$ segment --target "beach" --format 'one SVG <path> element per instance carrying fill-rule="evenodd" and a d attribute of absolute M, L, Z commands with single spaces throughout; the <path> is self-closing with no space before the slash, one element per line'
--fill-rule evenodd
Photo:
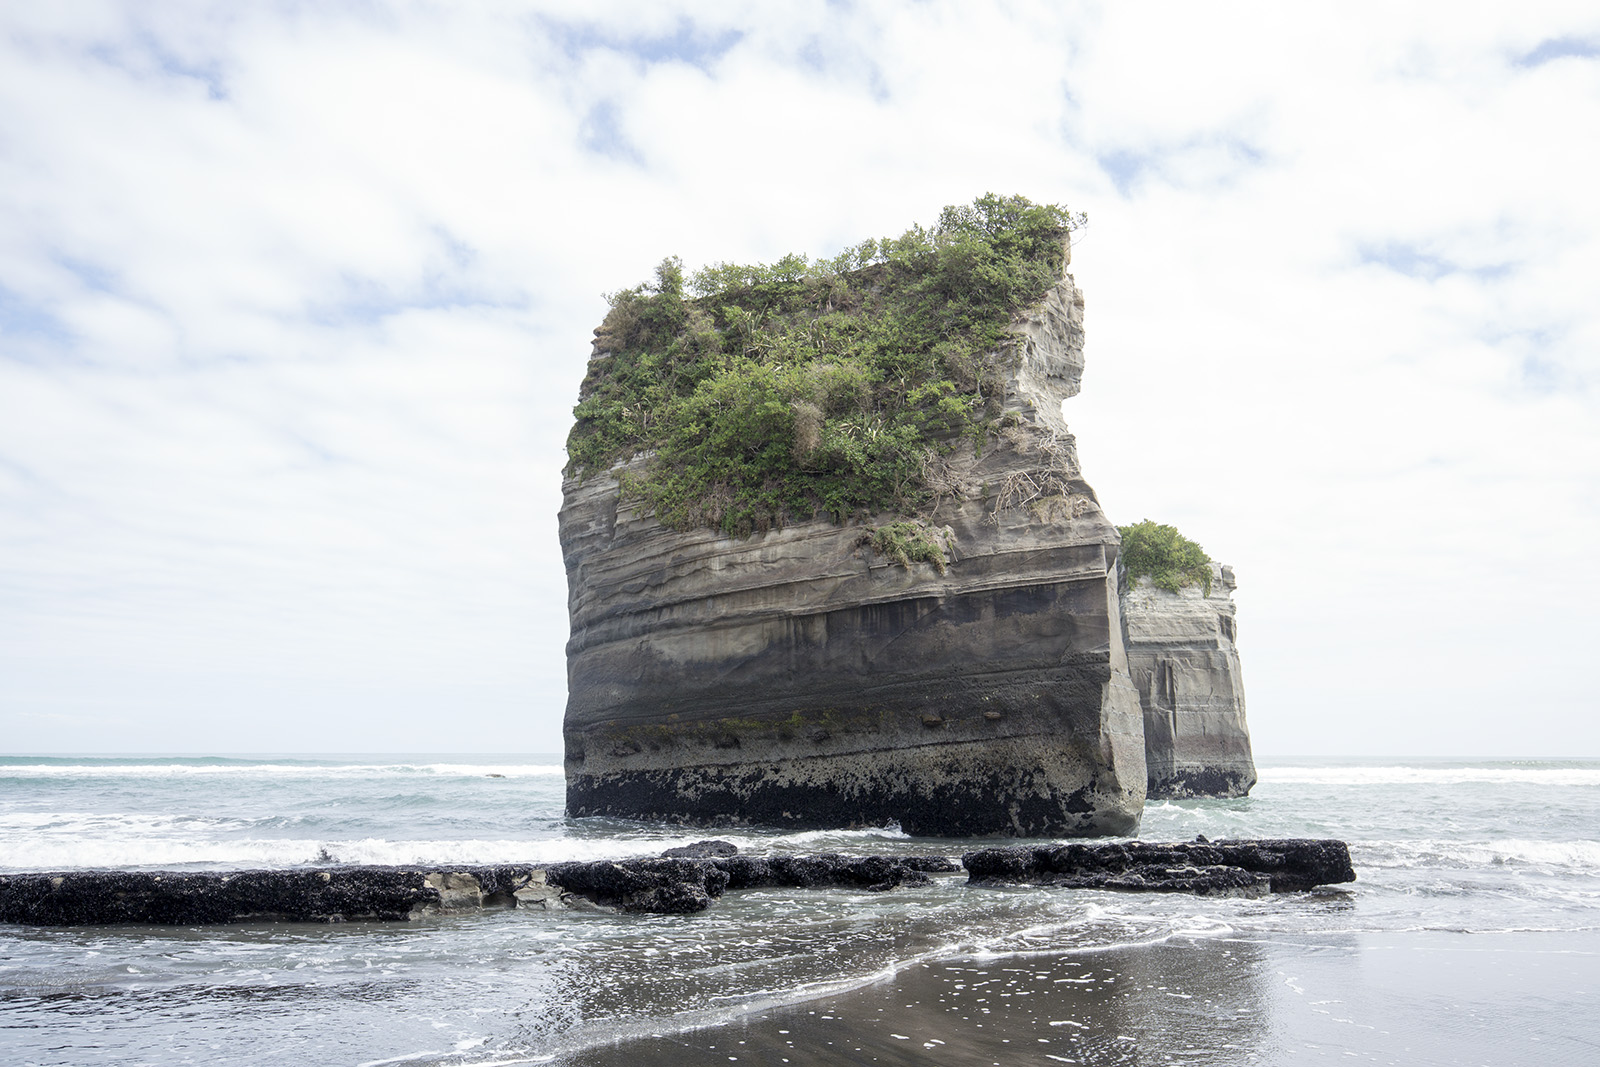
<path fill-rule="evenodd" d="M 1192 1064 L 1355 1062 L 1406 1065 L 1592 1064 L 1599 1048 L 1595 1020 L 1600 1004 L 1600 935 L 1420 931 L 1312 938 L 1177 938 L 1154 944 L 1064 954 L 1046 953 L 921 963 L 854 991 L 757 1012 L 720 1026 L 614 1044 L 561 1060 L 571 1067 L 728 1063 L 814 1067 L 832 1064 Z"/>
<path fill-rule="evenodd" d="M 1146 807 L 1142 841 L 1329 836 L 1349 840 L 1357 882 L 1254 899 L 968 884 L 962 872 L 888 890 L 770 888 L 730 891 L 698 915 L 639 915 L 591 907 L 428 915 L 416 921 L 38 928 L 0 925 L 0 1062 L 23 1065 L 422 1065 L 562 1064 L 1061 1063 L 1107 1064 L 1356 1062 L 1543 1067 L 1594 1062 L 1600 1042 L 1593 981 L 1600 968 L 1600 763 L 1589 760 L 1260 759 L 1261 781 L 1247 799 L 1164 801 Z M 374 863 L 508 863 L 648 856 L 709 835 L 699 828 L 564 817 L 560 764 L 549 756 L 416 756 L 404 757 L 10 757 L 0 760 L 0 871 L 130 868 L 216 871 Z M 1004 840 L 914 838 L 892 827 L 797 833 L 732 827 L 715 831 L 746 854 L 950 855 Z"/>

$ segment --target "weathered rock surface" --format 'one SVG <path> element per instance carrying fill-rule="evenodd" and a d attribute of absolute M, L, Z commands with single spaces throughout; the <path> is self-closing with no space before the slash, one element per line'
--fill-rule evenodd
<path fill-rule="evenodd" d="M 954 874 L 962 867 L 944 856 L 738 855 L 714 848 L 712 858 L 669 857 L 563 863 L 544 866 L 504 865 L 441 869 L 406 867 L 351 867 L 314 870 L 207 873 L 102 871 L 0 875 L 0 922 L 45 926 L 133 924 L 190 926 L 242 922 L 405 921 L 443 912 L 491 908 L 561 909 L 581 901 L 627 911 L 677 915 L 702 911 L 726 891 L 768 887 L 864 889 L 871 892 L 930 883 L 929 874 Z M 1068 887 L 1207 893 L 1283 892 L 1355 879 L 1345 844 L 1339 841 L 1267 840 L 1172 844 L 1142 843 L 988 848 L 961 857 L 972 884 L 1034 883 Z"/>
<path fill-rule="evenodd" d="M 564 727 L 569 813 L 661 819 L 706 825 L 744 822 L 806 827 L 900 824 L 909 834 L 1126 835 L 1136 832 L 1146 789 L 1143 725 L 1124 654 L 1116 571 L 1119 538 L 1081 474 L 1060 403 L 1078 392 L 1082 366 L 1082 296 L 1068 275 L 1017 328 L 1005 406 L 1014 424 L 979 456 L 957 449 L 935 478 L 945 490 L 931 520 L 947 547 L 948 567 L 891 564 L 864 545 L 866 527 L 810 521 L 738 541 L 709 530 L 676 533 L 619 497 L 617 476 L 627 468 L 565 483 L 560 530 L 569 582 L 568 702 Z"/>
<path fill-rule="evenodd" d="M 846 857 L 835 853 L 812 856 L 738 857 L 710 861 L 729 875 L 731 889 L 770 887 L 823 888 L 830 887 L 859 888 L 871 891 L 883 891 L 903 885 L 921 885 L 929 883 L 929 873 L 956 873 L 960 866 L 949 858 L 937 856 L 909 857 Z"/>
<path fill-rule="evenodd" d="M 447 870 L 404 867 L 354 867 L 291 871 L 243 871 L 219 873 L 99 871 L 0 875 L 0 922 L 49 926 L 128 924 L 199 925 L 255 921 L 290 922 L 404 921 L 442 912 L 488 908 L 562 909 L 584 901 L 625 911 L 678 914 L 702 911 L 726 890 L 768 887 L 889 889 L 928 882 L 927 873 L 955 873 L 960 866 L 948 857 L 850 857 L 837 854 L 742 857 L 726 842 L 703 842 L 679 850 L 700 853 L 698 858 L 674 857 L 559 863 L 538 867 L 519 865 L 475 866 Z"/>
<path fill-rule="evenodd" d="M 729 886 L 729 875 L 712 861 L 702 859 L 657 858 L 604 862 L 557 863 L 547 870 L 547 878 L 563 889 L 596 903 L 626 911 L 678 914 L 702 911 Z"/>
<path fill-rule="evenodd" d="M 660 854 L 664 858 L 708 858 L 732 856 L 738 853 L 738 847 L 730 842 L 719 840 L 702 840 L 683 846 L 667 849 Z"/>
<path fill-rule="evenodd" d="M 448 870 L 401 867 L 353 867 L 305 870 L 208 873 L 103 871 L 0 875 L 0 922 L 55 926 L 119 924 L 196 925 L 253 921 L 389 921 L 413 919 L 434 911 L 485 907 L 561 907 L 560 891 L 548 882 L 542 869 L 524 866 L 491 866 Z"/>
<path fill-rule="evenodd" d="M 1248 895 L 1305 890 L 1321 885 L 1354 881 L 1356 876 L 1344 841 L 1318 839 L 1265 839 L 1233 841 L 1173 843 L 1134 842 L 1092 845 L 1077 844 L 1037 847 L 1019 846 L 989 848 L 968 853 L 961 857 L 971 884 L 1033 883 L 1065 887 L 1192 892 L 1201 894 Z"/>
<path fill-rule="evenodd" d="M 1141 699 L 1149 797 L 1245 796 L 1257 777 L 1245 717 L 1245 702 L 1236 640 L 1236 609 L 1231 595 L 1236 587 L 1232 568 L 1212 563 L 1213 579 L 1209 594 L 1196 585 L 1175 593 L 1155 587 L 1147 576 L 1126 590 L 1122 600 L 1130 675 Z"/>

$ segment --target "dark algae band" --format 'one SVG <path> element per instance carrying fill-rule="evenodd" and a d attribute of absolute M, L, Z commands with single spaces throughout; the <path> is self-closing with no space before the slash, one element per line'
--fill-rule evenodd
<path fill-rule="evenodd" d="M 966 870 L 971 887 L 1025 882 L 1054 887 L 1258 896 L 1353 881 L 1356 877 L 1344 841 L 1295 839 L 1157 844 L 1141 842 L 988 848 L 966 853 L 959 864 L 945 856 L 740 855 L 726 842 L 703 842 L 656 858 L 529 865 L 441 867 L 352 867 L 286 871 L 182 872 L 91 871 L 0 875 L 0 922 L 39 926 L 146 925 L 194 926 L 249 922 L 380 922 L 413 920 L 434 914 L 495 908 L 547 910 L 594 906 L 663 915 L 701 912 L 726 891 L 773 887 L 886 891 Z"/>

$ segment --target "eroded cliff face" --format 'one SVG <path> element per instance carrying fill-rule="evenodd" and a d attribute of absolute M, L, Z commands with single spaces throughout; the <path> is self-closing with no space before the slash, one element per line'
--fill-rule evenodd
<path fill-rule="evenodd" d="M 977 457 L 964 447 L 944 458 L 930 480 L 942 491 L 930 521 L 947 547 L 947 566 L 891 564 L 868 546 L 869 525 L 797 524 L 741 540 L 703 529 L 684 533 L 665 528 L 619 495 L 617 478 L 627 467 L 565 484 L 560 530 L 570 586 L 569 698 L 564 726 L 569 813 L 823 828 L 898 823 L 911 834 L 1095 835 L 1136 833 L 1146 790 L 1145 748 L 1138 695 L 1129 678 L 1117 586 L 1118 535 L 1079 473 L 1076 450 L 1060 413 L 1061 400 L 1077 393 L 1082 369 L 1082 298 L 1069 275 L 1015 326 L 1004 432 Z"/>
<path fill-rule="evenodd" d="M 1231 595 L 1236 587 L 1232 568 L 1212 563 L 1213 579 L 1209 594 L 1195 586 L 1175 593 L 1155 587 L 1147 577 L 1137 581 L 1124 593 L 1123 608 L 1127 629 L 1127 655 L 1131 677 L 1141 696 L 1150 798 L 1244 796 L 1257 780 L 1245 717 L 1245 703 L 1236 644 L 1236 609 Z"/>

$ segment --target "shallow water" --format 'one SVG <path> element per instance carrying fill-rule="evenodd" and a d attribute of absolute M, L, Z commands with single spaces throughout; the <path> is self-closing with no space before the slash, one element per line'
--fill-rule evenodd
<path fill-rule="evenodd" d="M 1094 1019 L 1153 1018 L 1152 1024 L 1094 1024 L 1104 1043 L 1029 1037 L 1042 1064 L 1072 1045 L 1071 1062 L 1233 1062 L 1218 1049 L 1272 1063 L 1315 1056 L 1312 1045 L 1374 1058 L 1395 1041 L 1412 1041 L 1412 1062 L 1474 1063 L 1473 1026 L 1529 1037 L 1493 1046 L 1494 1062 L 1557 1063 L 1585 1040 L 1600 1049 L 1600 1025 L 1570 973 L 1600 974 L 1600 761 L 1304 761 L 1262 761 L 1262 781 L 1249 799 L 1152 803 L 1140 837 L 1338 836 L 1350 841 L 1360 880 L 1349 888 L 1248 900 L 965 886 L 959 876 L 885 894 L 792 890 L 732 892 L 699 917 L 623 916 L 592 909 L 550 914 L 520 911 L 433 918 L 420 923 L 46 930 L 0 927 L 0 1063 L 372 1063 L 473 1064 L 565 1058 L 574 1063 L 606 1062 L 634 1037 L 688 1062 L 725 1062 L 704 1046 L 729 1027 L 761 1029 L 781 1016 L 792 1034 L 844 1030 L 812 1013 L 820 1003 L 869 1004 L 897 1034 L 859 1062 L 883 1061 L 936 1024 L 962 1034 L 919 1054 L 946 1062 L 987 1062 L 991 1043 L 1016 1044 L 1036 1026 L 1013 1012 L 982 1027 L 930 1022 L 931 997 L 964 1003 L 953 968 L 995 964 L 1054 975 L 1002 1000 L 1096 992 Z M 0 869 L 31 870 L 116 866 L 209 869 L 329 863 L 507 862 L 645 855 L 706 835 L 616 820 L 565 820 L 557 758 L 457 757 L 210 760 L 0 759 Z M 908 838 L 891 828 L 865 832 L 720 834 L 748 851 L 961 852 L 975 842 Z M 1183 1012 L 1207 1001 L 1248 1007 L 1220 1030 Z M 1464 1014 L 1428 1010 L 1427 990 L 1449 990 Z M 1331 1024 L 1310 1002 L 1350 1005 L 1351 1024 Z M 1420 1001 L 1372 994 L 1398 973 Z M 1096 982 L 1067 982 L 1068 964 L 1105 970 Z M 914 986 L 926 1010 L 889 1003 Z M 1108 1032 L 1133 1026 L 1134 1051 Z M 789 1046 L 762 1038 L 771 1063 Z"/>
<path fill-rule="evenodd" d="M 623 1067 L 630 1064 L 740 1063 L 822 1067 L 841 1063 L 906 1064 L 1173 1064 L 1208 1065 L 1361 1062 L 1419 1067 L 1426 1065 L 1586 1064 L 1594 1062 L 1597 998 L 1593 982 L 1600 959 L 1600 940 L 1593 934 L 1505 934 L 1486 939 L 1447 933 L 1399 932 L 1278 938 L 1238 933 L 1221 937 L 1167 939 L 1154 944 L 930 961 L 852 991 L 751 1013 L 730 1024 L 598 1046 L 562 1059 L 563 1067 Z"/>

